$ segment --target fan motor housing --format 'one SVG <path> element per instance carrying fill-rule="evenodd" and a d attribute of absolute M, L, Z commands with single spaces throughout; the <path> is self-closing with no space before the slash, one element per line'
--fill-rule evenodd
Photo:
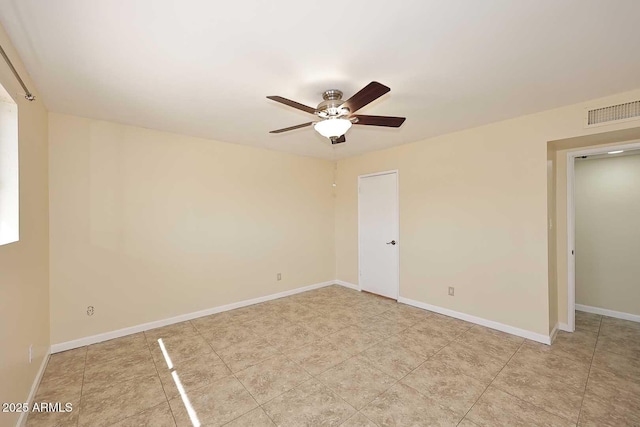
<path fill-rule="evenodd" d="M 343 92 L 336 89 L 329 89 L 322 94 L 324 101 L 319 104 L 316 109 L 317 115 L 323 118 L 336 117 L 344 116 L 349 114 L 349 109 L 341 105 L 345 102 L 342 100 Z"/>

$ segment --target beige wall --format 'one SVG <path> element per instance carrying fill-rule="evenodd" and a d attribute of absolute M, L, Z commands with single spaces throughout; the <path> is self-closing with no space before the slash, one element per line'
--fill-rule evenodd
<path fill-rule="evenodd" d="M 639 98 L 640 90 L 480 127 L 339 161 L 336 213 L 336 270 L 338 279 L 358 284 L 357 239 L 357 175 L 392 169 L 399 169 L 400 205 L 400 293 L 403 297 L 477 316 L 545 335 L 556 325 L 550 325 L 549 302 L 547 207 L 547 141 L 640 126 L 629 122 L 589 129 L 584 128 L 585 106 L 611 104 Z M 447 286 L 456 286 L 456 297 L 447 296 Z"/>
<path fill-rule="evenodd" d="M 30 389 L 49 347 L 48 227 L 47 148 L 47 113 L 41 99 L 30 103 L 23 98 L 24 93 L 4 62 L 0 59 L 0 83 L 18 104 L 20 238 L 18 242 L 0 246 L 0 402 L 22 402 L 27 399 Z M 4 30 L 0 26 L 0 43 L 31 90 L 35 89 Z M 15 425 L 18 414 L 0 413 L 0 426 Z M 28 362 L 29 345 L 33 345 L 34 357 L 32 364 Z"/>
<path fill-rule="evenodd" d="M 335 278 L 333 164 L 328 161 L 64 115 L 50 114 L 51 320 L 52 343 L 57 343 L 331 280 Z M 95 306 L 95 314 L 88 318 L 86 311 L 88 305 Z M 276 281 L 276 273 L 282 273 L 282 281 Z"/>
<path fill-rule="evenodd" d="M 640 154 L 628 156 L 581 160 L 576 160 L 575 169 L 576 280 L 576 303 L 611 310 L 640 315 L 640 265 L 637 260 L 640 252 Z"/>

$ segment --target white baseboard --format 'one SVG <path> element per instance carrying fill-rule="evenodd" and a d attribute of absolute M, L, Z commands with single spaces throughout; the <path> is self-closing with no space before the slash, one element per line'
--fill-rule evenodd
<path fill-rule="evenodd" d="M 601 308 L 583 305 L 579 304 L 575 304 L 575 309 L 579 311 L 607 316 L 610 317 L 626 320 L 636 322 L 640 322 L 640 315 L 638 315 L 622 312 Z"/>
<path fill-rule="evenodd" d="M 360 290 L 359 286 L 345 281 L 339 280 L 335 280 L 334 283 L 351 289 L 360 291 Z"/>
<path fill-rule="evenodd" d="M 569 326 L 567 323 L 563 323 L 561 322 L 559 323 L 558 324 L 558 328 L 560 331 L 569 332 L 574 332 Z"/>
<path fill-rule="evenodd" d="M 551 336 L 537 333 L 511 326 L 494 321 L 467 314 L 421 302 L 402 297 L 399 297 L 398 302 L 459 319 L 490 328 L 545 344 L 550 345 L 552 341 Z"/>
<path fill-rule="evenodd" d="M 51 353 L 56 353 L 100 342 L 125 336 L 168 325 L 186 321 L 205 316 L 235 309 L 292 295 L 324 287 L 335 284 L 339 284 L 338 281 L 332 280 L 265 296 L 198 311 L 160 320 L 86 337 L 61 343 L 51 345 Z"/>
<path fill-rule="evenodd" d="M 42 379 L 44 373 L 51 353 L 50 347 L 48 347 L 45 355 L 39 369 L 33 382 L 26 402 L 28 402 L 28 407 L 31 408 L 38 388 Z M 25 425 L 27 420 L 28 412 L 22 412 L 19 417 L 16 426 L 21 427 Z"/>
<path fill-rule="evenodd" d="M 556 337 L 559 330 L 559 323 L 556 323 L 550 334 L 550 343 L 552 344 L 554 341 Z"/>

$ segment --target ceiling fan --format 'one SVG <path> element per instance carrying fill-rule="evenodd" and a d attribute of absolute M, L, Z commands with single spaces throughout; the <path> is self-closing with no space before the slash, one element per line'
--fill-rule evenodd
<path fill-rule="evenodd" d="M 269 133 L 280 133 L 313 125 L 315 130 L 323 136 L 329 138 L 333 144 L 338 144 L 346 141 L 345 134 L 353 124 L 390 127 L 400 127 L 405 120 L 404 117 L 361 115 L 353 114 L 358 110 L 390 91 L 389 87 L 374 81 L 366 86 L 346 101 L 342 100 L 343 93 L 339 90 L 331 89 L 324 92 L 322 96 L 324 100 L 315 108 L 278 96 L 267 96 L 267 98 L 306 112 L 318 116 L 320 120 L 316 122 L 311 122 L 272 131 Z"/>

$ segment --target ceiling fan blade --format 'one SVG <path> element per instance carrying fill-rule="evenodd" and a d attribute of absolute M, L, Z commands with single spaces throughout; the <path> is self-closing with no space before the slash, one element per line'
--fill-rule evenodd
<path fill-rule="evenodd" d="M 345 134 L 341 136 L 336 138 L 332 138 L 331 140 L 332 144 L 333 145 L 346 142 Z"/>
<path fill-rule="evenodd" d="M 268 133 L 273 133 L 275 134 L 284 132 L 297 129 L 302 128 L 309 126 L 313 124 L 313 122 L 309 122 L 307 123 L 306 123 L 289 127 L 271 131 Z"/>
<path fill-rule="evenodd" d="M 354 115 L 349 118 L 354 118 L 358 119 L 352 123 L 359 125 L 370 125 L 374 126 L 395 127 L 400 127 L 407 118 L 401 117 L 382 116 L 362 115 Z"/>
<path fill-rule="evenodd" d="M 390 91 L 390 88 L 377 82 L 373 81 L 358 92 L 342 104 L 343 107 L 349 108 L 350 112 L 354 113 L 361 108 L 375 100 Z"/>
<path fill-rule="evenodd" d="M 278 96 L 267 96 L 267 98 L 286 105 L 306 112 L 312 114 L 316 114 L 316 109 L 294 101 Z"/>

